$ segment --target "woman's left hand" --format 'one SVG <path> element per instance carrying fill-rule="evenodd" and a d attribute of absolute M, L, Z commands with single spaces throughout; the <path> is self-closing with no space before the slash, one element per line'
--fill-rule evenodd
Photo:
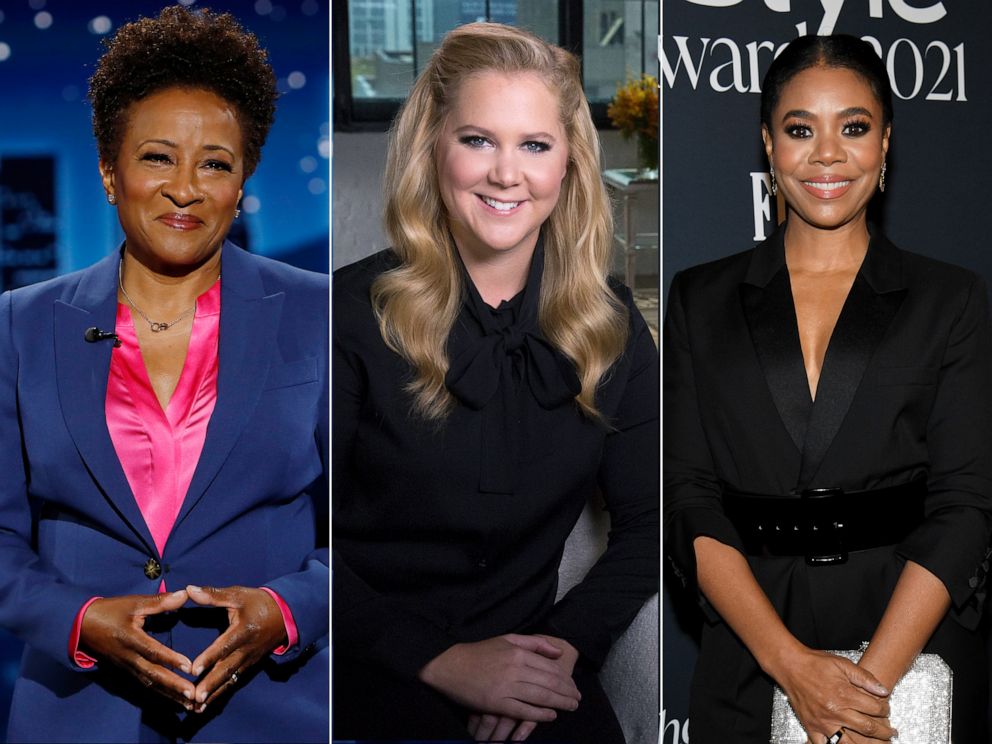
<path fill-rule="evenodd" d="M 468 730 L 471 736 L 478 742 L 518 742 L 525 741 L 537 726 L 535 721 L 522 721 L 506 716 L 501 716 L 490 714 L 474 714 L 469 717 Z"/>
<path fill-rule="evenodd" d="M 237 675 L 243 674 L 253 665 L 286 641 L 286 632 L 282 615 L 274 599 L 262 589 L 237 586 L 220 588 L 191 586 L 186 587 L 190 600 L 200 605 L 227 608 L 229 627 L 192 662 L 193 674 L 198 677 L 206 673 L 197 683 L 194 698 L 195 712 L 201 712 L 220 695 L 237 685 Z"/>
<path fill-rule="evenodd" d="M 514 742 L 525 741 L 537 726 L 537 722 L 515 719 L 511 717 L 480 713 L 469 716 L 468 729 L 471 736 L 478 742 L 494 741 L 499 742 L 507 741 Z M 535 634 L 560 649 L 563 653 L 556 659 L 552 659 L 561 669 L 563 673 L 571 677 L 579 655 L 577 650 L 566 640 L 552 636 Z"/>
<path fill-rule="evenodd" d="M 864 736 L 847 729 L 842 729 L 842 736 L 839 744 L 892 744 L 887 740 L 882 740 Z"/>

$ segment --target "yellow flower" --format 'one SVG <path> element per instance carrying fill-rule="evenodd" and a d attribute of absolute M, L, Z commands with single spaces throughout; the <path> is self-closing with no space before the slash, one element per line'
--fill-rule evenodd
<path fill-rule="evenodd" d="M 644 74 L 638 80 L 629 76 L 626 83 L 618 84 L 617 91 L 608 108 L 607 112 L 611 121 L 622 133 L 624 137 L 628 138 L 635 134 L 643 134 L 650 138 L 657 139 L 658 134 L 659 88 L 657 79 L 651 75 Z"/>

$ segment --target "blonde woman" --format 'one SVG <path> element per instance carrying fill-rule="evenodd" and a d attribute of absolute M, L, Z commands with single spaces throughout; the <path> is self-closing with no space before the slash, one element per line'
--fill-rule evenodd
<path fill-rule="evenodd" d="M 414 738 L 623 743 L 621 730 L 595 675 L 612 643 L 658 586 L 658 364 L 656 348 L 627 288 L 606 279 L 612 237 L 609 205 L 600 180 L 599 146 L 574 56 L 522 30 L 487 23 L 466 25 L 449 33 L 416 82 L 393 128 L 385 178 L 386 226 L 394 247 L 337 272 L 334 281 L 334 737 L 339 738 Z M 589 497 L 601 489 L 613 520 L 609 547 L 584 580 L 556 604 L 557 570 L 566 538 Z"/>

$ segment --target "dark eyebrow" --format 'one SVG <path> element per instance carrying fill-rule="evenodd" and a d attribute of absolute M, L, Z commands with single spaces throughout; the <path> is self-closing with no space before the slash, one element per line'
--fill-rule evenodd
<path fill-rule="evenodd" d="M 165 139 L 151 139 L 143 141 L 139 145 L 139 147 L 147 144 L 152 143 L 161 144 L 174 149 L 177 147 L 176 143 Z"/>
<path fill-rule="evenodd" d="M 871 112 L 864 107 L 854 106 L 845 109 L 839 112 L 839 116 L 844 117 L 848 117 L 858 115 L 864 116 L 868 118 L 873 118 Z M 783 121 L 792 118 L 810 119 L 813 120 L 817 119 L 816 115 L 808 111 L 799 109 L 795 109 L 786 112 L 782 118 Z"/>
<path fill-rule="evenodd" d="M 143 146 L 150 143 L 160 144 L 173 149 L 175 149 L 179 146 L 174 142 L 166 139 L 150 139 L 142 142 L 139 146 Z M 215 144 L 203 145 L 203 149 L 207 151 L 223 151 L 227 153 L 233 158 L 235 157 L 234 153 L 228 148 L 224 146 Z"/>
<path fill-rule="evenodd" d="M 209 151 L 223 151 L 229 154 L 232 158 L 235 157 L 234 153 L 228 148 L 224 146 L 220 145 L 215 145 L 204 145 L 203 149 Z"/>

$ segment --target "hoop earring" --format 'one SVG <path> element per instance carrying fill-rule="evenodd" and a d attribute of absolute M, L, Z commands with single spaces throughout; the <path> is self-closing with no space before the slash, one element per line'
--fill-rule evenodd
<path fill-rule="evenodd" d="M 776 175 L 774 169 L 774 167 L 770 165 L 769 167 L 770 171 L 770 190 L 772 195 L 776 197 L 778 190 Z"/>
<path fill-rule="evenodd" d="M 886 173 L 887 163 L 884 159 L 880 170 L 879 181 L 879 191 L 884 193 L 886 184 Z"/>

